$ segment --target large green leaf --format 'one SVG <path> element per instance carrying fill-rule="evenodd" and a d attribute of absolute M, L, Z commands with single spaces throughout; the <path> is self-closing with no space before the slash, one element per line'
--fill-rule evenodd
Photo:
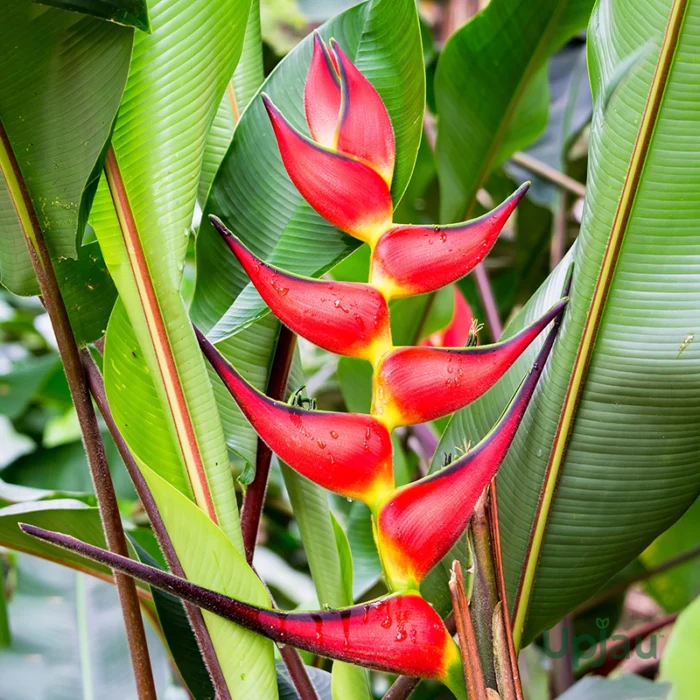
<path fill-rule="evenodd" d="M 545 375 L 498 477 L 501 535 L 509 600 L 527 624 L 522 637 L 525 642 L 595 593 L 608 579 L 640 553 L 690 506 L 700 490 L 697 454 L 700 447 L 700 348 L 693 341 L 700 304 L 700 240 L 696 223 L 700 215 L 698 149 L 700 142 L 700 66 L 694 58 L 700 41 L 700 8 L 691 3 L 681 24 L 678 14 L 685 4 L 668 0 L 604 0 L 599 4 L 589 32 L 589 54 L 594 100 L 586 205 L 580 238 L 572 251 L 511 326 L 510 333 L 534 318 L 559 297 L 568 265 L 574 263 L 572 299 Z M 484 435 L 494 423 L 532 361 L 537 348 L 530 348 L 509 374 L 486 396 L 455 416 L 443 440 L 444 450 Z M 635 145 L 649 145 L 645 158 L 631 158 Z M 617 255 L 617 266 L 600 266 Z M 557 434 L 561 415 L 567 420 Z M 666 34 L 669 17 L 675 22 Z"/>
<path fill-rule="evenodd" d="M 103 185 L 90 218 L 139 346 L 138 356 L 155 387 L 154 406 L 133 402 L 119 414 L 131 413 L 133 430 L 142 430 L 142 440 L 126 436 L 138 457 L 164 473 L 180 470 L 179 488 L 190 491 L 181 484 L 186 476 L 199 503 L 215 516 L 227 535 L 240 545 L 237 507 L 224 438 L 207 374 L 179 287 L 195 205 L 206 137 L 218 106 L 240 56 L 250 0 L 153 0 L 149 5 L 152 34 L 136 34 L 132 64 L 112 142 L 114 157 L 107 160 L 112 192 L 120 196 L 121 226 Z M 170 466 L 154 461 L 140 448 L 150 437 L 139 423 L 139 413 L 158 414 L 181 456 Z M 105 363 L 124 364 L 129 358 L 111 357 L 120 350 L 110 324 L 105 352 Z M 105 383 L 109 400 L 119 400 L 111 380 Z M 123 418 L 118 420 L 120 429 L 125 429 Z"/>
<path fill-rule="evenodd" d="M 697 660 L 700 653 L 700 597 L 685 610 L 681 614 L 675 624 L 669 640 L 662 657 L 660 667 L 660 676 L 663 680 L 672 682 L 672 689 L 667 700 L 688 700 L 697 694 Z"/>
<path fill-rule="evenodd" d="M 202 171 L 198 191 L 198 198 L 203 207 L 206 202 L 213 179 L 230 144 L 235 126 L 241 114 L 264 80 L 262 45 L 260 30 L 260 0 L 251 0 L 241 56 L 232 79 L 223 96 L 207 137 L 203 156 Z"/>
<path fill-rule="evenodd" d="M 12 647 L 0 651 L 0 673 L 3 697 L 19 700 L 70 700 L 96 698 L 107 700 L 120 700 L 137 697 L 128 646 L 116 590 L 113 586 L 90 576 L 21 554 L 17 559 L 17 587 L 14 591 L 9 608 L 12 637 Z M 146 627 L 150 660 L 159 697 L 166 697 L 173 680 L 168 658 L 161 641 L 151 627 Z"/>
<path fill-rule="evenodd" d="M 668 612 L 680 611 L 700 594 L 700 557 L 696 556 L 691 560 L 655 575 L 647 581 L 646 588 L 652 597 Z M 640 557 L 642 563 L 649 568 L 660 565 L 700 546 L 700 500 L 696 500 L 680 519 L 650 545 Z"/>
<path fill-rule="evenodd" d="M 545 62 L 548 56 L 586 25 L 594 0 L 492 0 L 486 8 L 450 38 L 439 59 L 435 79 L 435 93 L 439 122 L 436 156 L 441 189 L 441 215 L 444 221 L 462 220 L 472 210 L 477 193 L 492 170 L 517 150 L 533 142 L 546 126 L 549 100 Z"/>
<path fill-rule="evenodd" d="M 288 177 L 281 162 L 276 141 L 259 93 L 248 106 L 236 128 L 233 139 L 213 184 L 197 242 L 197 281 L 192 308 L 193 319 L 207 332 L 217 325 L 210 339 L 217 340 L 227 337 L 267 312 L 267 308 L 249 283 L 246 276 L 206 219 L 208 213 L 216 213 L 256 253 L 288 270 L 315 276 L 326 270 L 356 247 L 357 243 L 324 221 L 305 203 Z M 318 30 L 324 38 L 335 37 L 358 67 L 372 81 L 384 100 L 391 116 L 397 143 L 397 162 L 393 186 L 394 198 L 399 199 L 409 181 L 419 144 L 424 103 L 423 63 L 419 28 L 414 0 L 369 0 L 341 14 Z M 262 87 L 295 126 L 306 130 L 303 113 L 303 87 L 312 49 L 311 37 L 307 37 L 277 67 Z"/>
<path fill-rule="evenodd" d="M 94 189 L 94 174 L 100 170 L 105 142 L 109 136 L 124 88 L 132 49 L 133 30 L 75 13 L 33 5 L 29 0 L 7 0 L 0 11 L 0 43 L 3 47 L 3 69 L 0 75 L 0 119 L 8 135 L 51 253 L 56 257 L 76 257 Z M 38 292 L 26 245 L 4 183 L 0 182 L 1 221 L 0 268 L 3 283 L 16 293 L 29 294 Z"/>

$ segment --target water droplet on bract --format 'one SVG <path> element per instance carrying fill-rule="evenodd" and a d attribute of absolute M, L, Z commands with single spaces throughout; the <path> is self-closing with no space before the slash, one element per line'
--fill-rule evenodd
<path fill-rule="evenodd" d="M 417 632 L 415 628 L 411 630 L 410 635 L 411 640 L 414 644 L 417 643 Z"/>
<path fill-rule="evenodd" d="M 338 439 L 339 435 L 338 434 L 335 430 L 331 430 L 330 433 L 331 437 L 334 439 Z"/>
<path fill-rule="evenodd" d="M 382 627 L 386 629 L 390 627 L 392 623 L 392 619 L 388 614 L 382 621 L 380 624 Z"/>
<path fill-rule="evenodd" d="M 453 372 L 453 368 L 449 366 L 447 368 L 447 372 L 451 374 Z"/>
<path fill-rule="evenodd" d="M 354 314 L 354 318 L 359 328 L 363 331 L 364 331 L 365 327 L 364 321 L 360 315 L 358 314 Z"/>
<path fill-rule="evenodd" d="M 396 640 L 400 642 L 405 640 L 408 636 L 406 631 L 404 630 L 406 629 L 399 629 L 397 632 L 396 636 Z"/>
<path fill-rule="evenodd" d="M 441 242 L 446 242 L 447 238 L 447 236 L 445 232 L 441 232 L 440 237 Z"/>
<path fill-rule="evenodd" d="M 326 445 L 326 443 L 319 439 L 318 438 L 317 443 L 319 448 L 321 449 L 325 449 Z"/>
<path fill-rule="evenodd" d="M 368 439 L 371 437 L 371 431 L 370 427 L 367 427 L 365 433 L 365 438 Z"/>

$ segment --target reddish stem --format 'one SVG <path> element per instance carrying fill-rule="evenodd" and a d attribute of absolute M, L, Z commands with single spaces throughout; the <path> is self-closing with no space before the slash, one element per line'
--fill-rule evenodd
<path fill-rule="evenodd" d="M 249 564 L 252 564 L 258 530 L 267 487 L 272 452 L 264 442 L 258 438 L 257 445 L 255 477 L 247 489 L 241 512 L 241 528 L 246 558 Z M 269 377 L 266 394 L 271 398 L 277 400 L 283 400 L 296 343 L 296 335 L 282 324 Z"/>

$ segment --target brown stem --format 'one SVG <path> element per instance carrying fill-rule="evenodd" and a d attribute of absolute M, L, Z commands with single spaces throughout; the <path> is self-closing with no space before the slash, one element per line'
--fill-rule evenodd
<path fill-rule="evenodd" d="M 523 152 L 516 152 L 511 158 L 512 162 L 547 180 L 556 185 L 563 190 L 569 192 L 579 198 L 585 196 L 585 186 L 576 180 L 528 154 Z"/>
<path fill-rule="evenodd" d="M 113 418 L 107 399 L 102 376 L 92 357 L 87 349 L 82 349 L 81 356 L 91 393 L 120 454 L 148 517 L 169 568 L 175 575 L 185 578 L 185 574 L 163 521 L 149 488 Z M 230 700 L 231 697 L 218 659 L 201 611 L 198 607 L 186 601 L 182 601 L 205 664 L 207 668 L 218 700 Z"/>
<path fill-rule="evenodd" d="M 517 700 L 523 700 L 524 696 L 518 663 L 518 657 L 515 651 L 512 629 L 512 622 L 509 611 L 502 555 L 499 520 L 497 490 L 497 477 L 492 480 L 489 488 L 488 515 L 491 538 L 492 554 L 499 600 L 503 603 L 503 623 L 515 694 Z"/>
<path fill-rule="evenodd" d="M 474 628 L 469 607 L 466 596 L 461 565 L 459 561 L 455 560 L 452 565 L 452 571 L 449 584 L 453 605 L 455 621 L 459 638 L 468 698 L 472 700 L 488 700 L 487 690 L 483 672 Z"/>
<path fill-rule="evenodd" d="M 564 653 L 551 660 L 551 684 L 554 698 L 561 695 L 573 685 L 575 681 L 573 663 L 572 637 L 573 627 L 573 620 L 572 616 L 566 616 L 551 629 L 549 634 L 550 642 L 553 648 L 563 649 Z"/>
<path fill-rule="evenodd" d="M 552 232 L 552 237 L 550 251 L 550 269 L 553 270 L 563 257 L 566 239 L 567 215 L 567 193 L 563 191 L 558 193 L 557 202 L 557 208 L 553 219 Z"/>
<path fill-rule="evenodd" d="M 80 426 L 85 450 L 98 503 L 100 515 L 107 545 L 112 552 L 128 557 L 128 549 L 99 427 L 92 403 L 78 349 L 47 246 L 30 197 L 6 132 L 0 123 L 0 146 L 5 150 L 12 172 L 4 174 L 6 178 L 12 177 L 20 192 L 20 201 L 13 200 L 37 278 L 43 302 L 49 316 Z M 116 572 L 114 576 L 122 610 L 139 699 L 157 700 L 146 638 L 134 580 Z"/>
<path fill-rule="evenodd" d="M 318 694 L 312 683 L 305 666 L 299 654 L 298 650 L 288 645 L 279 648 L 280 653 L 287 669 L 294 686 L 299 696 L 299 700 L 319 700 Z"/>
<path fill-rule="evenodd" d="M 599 604 L 624 593 L 631 585 L 647 580 L 670 569 L 683 564 L 700 556 L 700 545 L 669 559 L 641 573 L 627 578 L 613 586 L 604 590 L 577 608 L 574 614 L 579 614 L 599 605 Z"/>
<path fill-rule="evenodd" d="M 474 585 L 470 603 L 473 615 L 477 644 L 486 684 L 492 688 L 496 688 L 496 679 L 493 661 L 493 642 L 492 623 L 494 610 L 499 600 L 494 564 L 492 557 L 492 542 L 486 506 L 488 491 L 486 490 L 476 504 L 470 526 L 474 551 L 475 566 Z"/>
<path fill-rule="evenodd" d="M 272 452 L 262 440 L 258 438 L 257 445 L 255 477 L 247 488 L 241 512 L 241 528 L 246 558 L 251 565 L 267 486 Z M 283 400 L 294 352 L 296 341 L 296 335 L 283 324 L 280 331 L 271 369 L 266 392 L 269 397 L 276 400 Z"/>
<path fill-rule="evenodd" d="M 607 676 L 628 656 L 627 652 L 633 651 L 642 641 L 655 632 L 675 622 L 679 613 L 674 613 L 643 624 L 621 633 L 622 639 L 618 639 L 599 644 L 592 656 L 591 660 L 584 664 L 585 670 L 600 676 Z"/>
<path fill-rule="evenodd" d="M 383 700 L 406 700 L 412 693 L 418 685 L 421 678 L 408 676 L 399 676 L 383 697 Z"/>

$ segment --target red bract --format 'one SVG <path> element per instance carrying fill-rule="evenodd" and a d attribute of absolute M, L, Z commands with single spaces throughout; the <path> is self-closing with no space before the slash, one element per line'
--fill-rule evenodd
<path fill-rule="evenodd" d="M 337 42 L 331 39 L 331 46 L 336 58 L 339 69 L 342 98 L 338 131 L 337 148 L 340 152 L 353 155 L 369 162 L 381 175 L 387 183 L 391 184 L 395 159 L 395 142 L 391 122 L 385 106 L 376 90 L 347 57 Z"/>
<path fill-rule="evenodd" d="M 314 43 L 312 59 L 305 84 L 304 95 L 305 114 L 312 138 L 319 144 L 328 148 L 336 148 L 341 99 L 340 80 L 334 59 L 318 34 L 314 33 Z"/>
<path fill-rule="evenodd" d="M 464 685 L 458 648 L 434 609 L 417 594 L 395 595 L 346 609 L 288 613 L 253 606 L 223 595 L 144 564 L 85 543 L 72 537 L 29 525 L 20 524 L 25 533 L 69 550 L 166 591 L 279 643 L 287 644 L 324 656 L 387 672 L 440 680 L 451 686 L 459 697 L 464 697 Z"/>
<path fill-rule="evenodd" d="M 394 298 L 431 292 L 458 280 L 469 272 L 486 257 L 495 243 L 504 225 L 529 187 L 529 183 L 525 183 L 503 203 L 490 212 L 476 219 L 463 223 L 441 226 L 398 225 L 390 229 L 379 239 L 373 252 L 370 282 L 383 292 L 386 298 Z"/>
<path fill-rule="evenodd" d="M 497 425 L 478 445 L 441 471 L 397 490 L 380 508 L 377 524 L 377 540 L 383 565 L 394 591 L 417 587 L 421 580 L 452 547 L 468 525 L 476 502 L 501 465 L 511 444 L 527 408 L 555 339 L 558 328 L 558 322 L 547 338 L 530 372 Z"/>
<path fill-rule="evenodd" d="M 216 217 L 211 217 L 212 223 L 222 236 L 241 264 L 261 296 L 276 316 L 294 331 L 317 345 L 334 353 L 362 358 L 375 362 L 391 343 L 388 308 L 385 299 L 375 288 L 367 284 L 315 280 L 287 273 L 264 262 L 252 254 Z"/>
<path fill-rule="evenodd" d="M 393 208 L 389 187 L 381 175 L 365 161 L 324 147 L 306 137 L 291 126 L 267 96 L 262 96 L 278 142 L 282 159 L 288 174 L 300 193 L 313 208 L 328 221 L 342 230 L 364 241 L 373 242 L 390 227 Z"/>
<path fill-rule="evenodd" d="M 373 507 L 394 489 L 392 469 L 392 447 L 389 433 L 381 423 L 368 415 L 307 410 L 270 399 L 246 382 L 230 365 L 200 331 L 196 329 L 198 340 L 205 355 L 261 439 L 284 461 L 301 474 L 327 489 L 347 497 L 362 500 Z"/>
<path fill-rule="evenodd" d="M 456 286 L 454 289 L 454 310 L 452 318 L 448 326 L 443 329 L 433 333 L 421 342 L 421 346 L 432 347 L 460 347 L 465 345 L 469 339 L 474 323 L 474 319 L 472 311 L 469 305 L 463 295 Z"/>
<path fill-rule="evenodd" d="M 380 361 L 375 373 L 372 412 L 391 429 L 397 426 L 423 423 L 451 413 L 465 406 L 480 396 L 495 384 L 546 326 L 561 313 L 566 304 L 566 298 L 556 304 L 538 320 L 509 339 L 489 346 L 462 348 L 403 347 L 388 352 Z"/>

